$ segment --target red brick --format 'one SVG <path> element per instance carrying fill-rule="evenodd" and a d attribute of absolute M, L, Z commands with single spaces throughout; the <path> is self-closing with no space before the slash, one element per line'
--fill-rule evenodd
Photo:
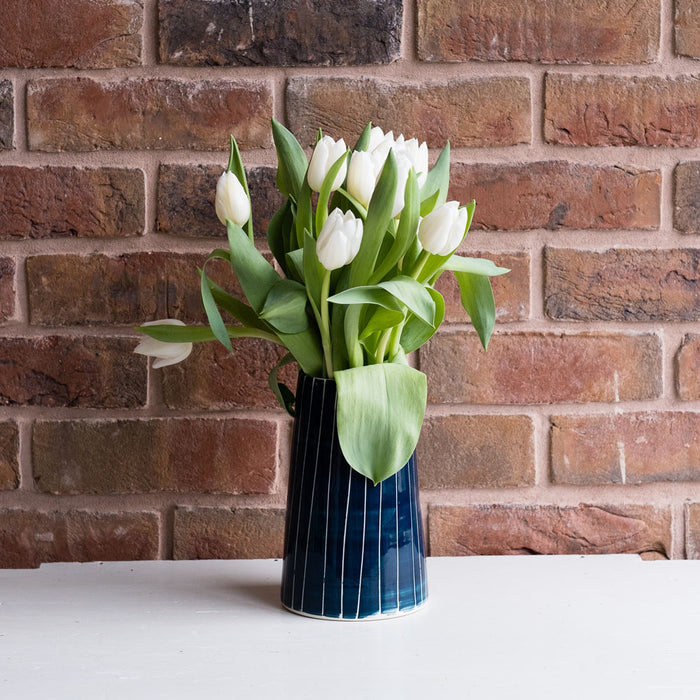
<path fill-rule="evenodd" d="M 500 333 L 493 336 L 487 353 L 483 351 L 475 334 L 464 332 L 443 332 L 437 334 L 420 352 L 420 368 L 428 375 L 428 401 L 434 403 L 525 404 L 563 402 L 611 402 L 619 400 L 641 400 L 659 397 L 662 389 L 661 343 L 655 334 L 620 335 L 600 333 L 563 334 L 537 333 Z"/>
<path fill-rule="evenodd" d="M 268 374 L 287 351 L 267 341 L 255 339 L 240 339 L 233 342 L 234 351 L 233 355 L 219 343 L 198 344 L 189 361 L 164 368 L 163 381 L 164 402 L 170 408 L 176 409 L 199 408 L 220 409 L 243 408 L 280 408 L 278 403 L 268 384 Z M 280 372 L 279 378 L 293 390 L 296 385 L 296 372 L 289 365 Z"/>
<path fill-rule="evenodd" d="M 4 0 L 0 12 L 0 67 L 40 68 L 49 67 L 103 68 L 132 65 L 140 62 L 141 46 L 140 30 L 142 25 L 143 3 L 139 0 L 62 0 L 58 2 L 50 0 L 34 0 L 29 11 L 25 0 Z"/>
<path fill-rule="evenodd" d="M 0 211 L 0 238 L 113 237 L 137 236 L 143 234 L 145 198 L 143 171 L 111 168 L 94 169 L 88 168 L 54 167 L 33 168 L 5 166 L 0 168 L 0 199 L 5 205 Z"/>
<path fill-rule="evenodd" d="M 675 48 L 678 55 L 700 58 L 700 8 L 694 0 L 675 0 Z"/>
<path fill-rule="evenodd" d="M 534 429 L 531 418 L 524 416 L 443 415 L 426 417 L 422 428 L 417 455 L 421 487 L 427 489 L 498 488 L 525 486 L 534 484 L 535 471 L 533 433 Z"/>
<path fill-rule="evenodd" d="M 582 504 L 575 506 L 535 505 L 504 505 L 432 506 L 429 511 L 430 552 L 432 556 L 558 554 L 656 553 L 668 558 L 671 550 L 671 509 L 642 505 L 621 506 Z"/>
<path fill-rule="evenodd" d="M 627 0 L 613 0 L 606 3 L 604 9 L 595 3 L 563 2 L 552 3 L 545 0 L 474 0 L 418 0 L 418 53 L 421 60 L 450 62 L 475 60 L 492 61 L 523 61 L 549 63 L 600 63 L 627 64 L 652 62 L 656 60 L 659 44 L 660 22 L 659 0 L 644 0 L 632 3 Z"/>
<path fill-rule="evenodd" d="M 369 121 L 396 134 L 403 132 L 407 138 L 416 137 L 427 142 L 429 147 L 443 147 L 448 139 L 453 146 L 503 146 L 530 142 L 530 96 L 529 81 L 524 78 L 499 77 L 476 79 L 456 79 L 449 82 L 392 82 L 371 78 L 325 78 L 297 77 L 288 81 L 286 113 L 290 128 L 305 144 L 313 144 L 318 127 L 335 138 L 343 137 L 351 144 Z"/>
<path fill-rule="evenodd" d="M 472 229 L 525 230 L 541 228 L 606 229 L 630 228 L 643 229 L 658 228 L 660 220 L 660 200 L 661 176 L 659 171 L 642 171 L 614 166 L 573 163 L 561 161 L 507 164 L 483 163 L 479 164 L 453 163 L 451 170 L 450 197 L 465 202 L 477 200 Z"/>
<path fill-rule="evenodd" d="M 31 323 L 39 325 L 136 325 L 146 321 L 162 318 L 178 318 L 186 323 L 207 323 L 202 306 L 197 266 L 201 266 L 206 259 L 205 255 L 137 252 L 118 256 L 96 255 L 57 255 L 35 256 L 27 259 L 27 280 Z M 227 263 L 215 261 L 207 269 L 211 276 L 233 293 L 239 289 L 232 281 L 233 276 Z"/>
<path fill-rule="evenodd" d="M 147 367 L 146 358 L 132 354 L 133 340 L 124 338 L 47 336 L 40 338 L 8 338 L 0 340 L 0 364 L 3 369 L 0 375 L 0 404 L 105 408 L 135 408 L 146 404 Z"/>
<path fill-rule="evenodd" d="M 522 320 L 529 317 L 530 305 L 530 258 L 528 253 L 502 253 L 496 254 L 466 251 L 465 255 L 491 259 L 498 265 L 510 269 L 510 273 L 492 278 L 492 286 L 496 303 L 496 318 L 498 323 Z M 445 273 L 434 287 L 445 297 L 446 311 L 445 318 L 446 322 L 468 323 L 468 316 L 461 305 L 459 289 L 453 274 Z"/>
<path fill-rule="evenodd" d="M 12 83 L 8 80 L 0 80 L 0 151 L 12 149 L 14 144 L 14 113 L 13 92 Z"/>
<path fill-rule="evenodd" d="M 284 510 L 275 508 L 179 508 L 175 510 L 173 559 L 265 559 L 282 557 L 285 516 Z"/>
<path fill-rule="evenodd" d="M 545 309 L 548 316 L 557 319 L 637 321 L 692 321 L 700 319 L 700 249 L 643 250 L 639 249 L 613 249 L 602 252 L 547 248 L 545 252 Z"/>
<path fill-rule="evenodd" d="M 15 266 L 13 258 L 0 257 L 0 324 L 4 323 L 10 319 L 14 314 L 15 302 L 14 304 L 15 292 Z"/>
<path fill-rule="evenodd" d="M 700 479 L 700 414 L 657 411 L 606 415 L 582 416 L 556 416 L 552 418 L 551 444 L 552 476 L 555 483 L 592 484 L 619 483 L 634 484 L 663 481 L 696 481 Z"/>
<path fill-rule="evenodd" d="M 31 568 L 45 562 L 68 561 L 90 561 L 145 560 L 157 558 L 159 549 L 159 516 L 154 512 L 122 512 L 116 513 L 73 510 L 64 513 L 9 509 L 2 509 L 0 513 L 0 567 L 11 568 Z"/>
<path fill-rule="evenodd" d="M 700 161 L 690 161 L 677 164 L 675 169 L 674 196 L 674 225 L 676 229 L 684 233 L 696 234 L 700 233 Z"/>
<path fill-rule="evenodd" d="M 36 421 L 32 438 L 34 475 L 37 488 L 44 493 L 69 494 L 103 494 L 169 492 L 216 493 L 270 493 L 274 487 L 277 465 L 278 425 L 270 420 L 218 418 L 171 418 L 108 420 Z"/>
<path fill-rule="evenodd" d="M 12 421 L 2 421 L 0 424 L 0 491 L 16 489 L 19 485 L 19 464 L 18 460 L 19 440 L 18 425 Z"/>
<path fill-rule="evenodd" d="M 163 149 L 224 150 L 228 147 L 227 136 L 232 131 L 242 149 L 269 146 L 271 142 L 269 125 L 272 114 L 272 98 L 270 85 L 264 81 L 222 80 L 187 81 L 161 78 L 143 79 L 137 78 L 115 81 L 96 80 L 85 78 L 50 78 L 29 82 L 27 90 L 27 125 L 29 149 L 40 151 L 90 151 L 98 149 Z"/>
<path fill-rule="evenodd" d="M 197 166 L 173 164 L 159 166 L 157 228 L 159 232 L 176 236 L 190 237 L 213 236 L 225 238 L 227 233 L 215 214 L 214 201 L 217 181 L 225 166 Z M 270 219 L 285 201 L 275 187 L 276 167 L 255 167 L 246 173 L 251 194 L 253 219 L 256 237 L 264 239 Z"/>
<path fill-rule="evenodd" d="M 214 2 L 207 0 L 160 0 L 159 5 L 161 62 L 179 65 L 269 66 L 280 65 L 347 65 L 386 63 L 399 59 L 403 8 L 402 0 L 361 0 L 351 3 L 329 3 L 322 0 L 309 0 L 300 3 L 296 0 L 250 0 L 246 3 Z"/>
<path fill-rule="evenodd" d="M 655 146 L 692 147 L 700 145 L 700 123 L 697 118 L 697 106 L 700 101 L 700 78 L 696 76 L 640 76 L 636 77 L 571 75 L 557 73 L 547 75 L 545 94 L 545 140 L 550 143 L 580 146 Z"/>
<path fill-rule="evenodd" d="M 679 398 L 683 400 L 696 400 L 700 399 L 700 336 L 690 334 L 685 336 L 676 357 L 676 367 L 677 389 Z"/>
<path fill-rule="evenodd" d="M 700 504 L 696 503 L 686 503 L 685 508 L 686 542 L 685 553 L 687 558 L 695 560 L 700 558 Z"/>

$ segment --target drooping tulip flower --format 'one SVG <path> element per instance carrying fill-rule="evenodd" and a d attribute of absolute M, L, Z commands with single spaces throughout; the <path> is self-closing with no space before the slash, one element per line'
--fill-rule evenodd
<path fill-rule="evenodd" d="M 239 226 L 243 226 L 247 222 L 250 217 L 251 209 L 250 201 L 242 185 L 234 173 L 230 171 L 224 171 L 217 183 L 215 201 L 215 207 L 217 215 L 220 221 L 225 225 L 227 218 Z"/>
<path fill-rule="evenodd" d="M 324 268 L 329 271 L 337 269 L 352 262 L 359 250 L 362 239 L 363 229 L 363 224 L 361 219 L 355 217 L 351 211 L 343 213 L 338 207 L 331 212 L 321 230 L 316 245 L 317 256 Z"/>
<path fill-rule="evenodd" d="M 308 171 L 308 182 L 311 189 L 316 192 L 320 192 L 324 180 L 333 164 L 348 150 L 343 139 L 336 141 L 329 136 L 323 136 L 315 146 L 309 166 Z M 331 191 L 337 190 L 342 184 L 345 179 L 347 172 L 347 163 L 344 163 L 335 178 L 331 187 Z"/>
<path fill-rule="evenodd" d="M 468 213 L 465 207 L 460 208 L 459 202 L 449 201 L 434 210 L 421 219 L 418 229 L 418 237 L 422 247 L 430 253 L 437 255 L 444 256 L 453 252 L 461 242 L 465 232 L 468 219 Z"/>
<path fill-rule="evenodd" d="M 193 346 L 191 342 L 182 343 L 176 342 L 164 342 L 147 336 L 141 340 L 133 352 L 151 357 L 156 358 L 153 364 L 153 368 L 160 368 L 177 363 L 188 357 L 192 350 Z M 154 321 L 143 323 L 142 326 L 163 325 L 172 325 L 185 326 L 186 324 L 179 320 L 175 319 L 162 319 Z"/>

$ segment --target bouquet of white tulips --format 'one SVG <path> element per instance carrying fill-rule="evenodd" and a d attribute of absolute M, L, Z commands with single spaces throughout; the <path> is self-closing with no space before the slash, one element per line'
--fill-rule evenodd
<path fill-rule="evenodd" d="M 337 387 L 337 427 L 342 453 L 352 467 L 377 483 L 398 471 L 408 460 L 416 446 L 425 411 L 427 391 L 425 375 L 408 364 L 406 356 L 429 340 L 444 319 L 445 301 L 434 285 L 445 270 L 454 274 L 459 285 L 462 303 L 485 349 L 495 322 L 495 306 L 489 278 L 509 271 L 487 260 L 456 255 L 472 220 L 475 205 L 446 201 L 449 182 L 449 143 L 443 149 L 433 168 L 429 170 L 427 145 L 368 125 L 351 152 L 341 140 L 319 134 L 310 162 L 293 134 L 273 119 L 272 128 L 278 159 L 277 186 L 287 200 L 268 225 L 267 241 L 278 266 L 271 264 L 254 246 L 249 190 L 238 147 L 232 136 L 229 164 L 216 186 L 216 212 L 227 229 L 229 248 L 215 250 L 208 259 L 222 259 L 230 263 L 248 303 L 234 297 L 209 278 L 205 266 L 200 270 L 201 292 L 210 327 L 188 327 L 172 320 L 144 324 L 138 329 L 148 336 L 135 351 L 158 357 L 158 367 L 185 359 L 193 342 L 217 340 L 232 352 L 231 338 L 260 337 L 287 348 L 288 353 L 270 373 L 270 385 L 283 406 L 293 415 L 293 392 L 277 380 L 280 367 L 294 360 L 306 375 L 334 379 Z M 225 322 L 222 311 L 236 321 L 235 325 Z"/>

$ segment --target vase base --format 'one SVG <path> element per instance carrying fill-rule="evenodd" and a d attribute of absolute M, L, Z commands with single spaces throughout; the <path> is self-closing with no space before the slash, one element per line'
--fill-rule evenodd
<path fill-rule="evenodd" d="M 295 609 L 282 603 L 282 607 L 293 613 L 304 617 L 321 620 L 344 622 L 355 622 L 376 621 L 404 617 L 412 614 L 424 609 L 428 603 L 428 599 L 426 599 L 413 607 L 377 613 L 360 617 L 336 617 L 310 613 Z"/>

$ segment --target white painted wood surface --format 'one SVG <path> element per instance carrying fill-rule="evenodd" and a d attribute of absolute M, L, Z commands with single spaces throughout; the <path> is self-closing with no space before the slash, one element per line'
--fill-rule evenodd
<path fill-rule="evenodd" d="M 281 561 L 226 561 L 51 564 L 36 570 L 0 570 L 0 699 L 176 699 L 359 698 L 492 699 L 509 698 L 622 698 L 671 700 L 700 697 L 700 561 L 645 562 L 632 555 L 590 557 L 486 557 L 429 559 L 430 601 L 425 609 L 401 619 L 357 623 L 319 621 L 290 614 L 278 605 Z"/>

